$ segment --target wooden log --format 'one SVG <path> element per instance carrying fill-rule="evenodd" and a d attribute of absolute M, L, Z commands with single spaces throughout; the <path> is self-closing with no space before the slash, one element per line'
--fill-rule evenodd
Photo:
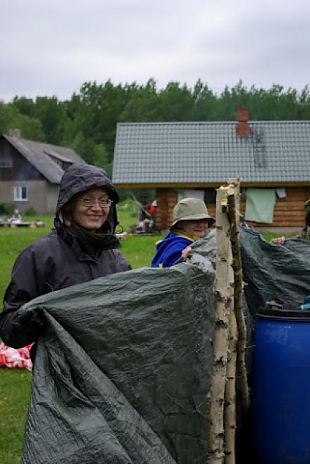
<path fill-rule="evenodd" d="M 216 300 L 214 349 L 213 372 L 210 391 L 210 400 L 208 458 L 208 464 L 223 464 L 225 461 L 225 445 L 224 412 L 226 383 L 227 379 L 227 365 L 230 343 L 230 319 L 232 311 L 233 299 L 232 291 L 233 287 L 233 281 L 232 258 L 229 234 L 229 223 L 227 214 L 223 211 L 223 207 L 227 201 L 227 193 L 221 186 L 217 192 L 216 221 L 216 241 L 217 247 L 216 270 Z M 234 460 L 234 450 L 228 450 L 229 453 L 233 464 Z"/>
<path fill-rule="evenodd" d="M 225 437 L 225 464 L 235 464 L 236 460 L 235 452 L 236 446 L 236 430 L 237 426 L 236 421 L 237 414 L 236 413 L 236 376 L 237 354 L 238 330 L 234 311 L 231 311 L 229 319 L 230 331 L 229 345 L 227 365 L 227 377 L 225 391 L 224 425 Z"/>
<path fill-rule="evenodd" d="M 229 341 L 227 367 L 227 375 L 225 391 L 224 423 L 225 439 L 225 464 L 235 464 L 236 458 L 235 452 L 236 446 L 236 430 L 237 426 L 236 421 L 236 376 L 237 356 L 238 330 L 235 311 L 235 304 L 236 300 L 235 295 L 236 290 L 235 283 L 234 260 L 234 252 L 232 246 L 232 232 L 236 233 L 239 228 L 233 230 L 230 215 L 232 200 L 234 206 L 236 203 L 235 198 L 239 193 L 239 188 L 240 182 L 238 179 L 238 183 L 234 183 L 230 182 L 225 188 L 226 194 L 225 202 L 222 201 L 222 210 L 228 215 L 229 225 L 228 234 L 230 242 L 229 253 L 230 267 L 228 271 L 230 275 L 229 279 L 231 296 L 232 300 L 230 307 L 229 318 Z M 236 226 L 240 224 L 235 222 Z M 239 217 L 239 209 L 238 211 L 238 219 Z"/>
<path fill-rule="evenodd" d="M 245 319 L 242 307 L 243 291 L 242 261 L 241 256 L 239 233 L 240 223 L 240 212 L 239 208 L 240 204 L 240 179 L 238 178 L 230 182 L 233 187 L 233 192 L 228 197 L 228 212 L 230 224 L 230 236 L 233 260 L 232 265 L 234 273 L 234 308 L 237 324 L 238 339 L 236 347 L 237 349 L 237 387 L 240 394 L 242 415 L 246 417 L 249 406 L 249 392 L 245 356 L 247 340 L 247 335 Z"/>
<path fill-rule="evenodd" d="M 209 451 L 208 464 L 236 464 L 236 386 L 237 380 L 241 399 L 241 409 L 245 416 L 249 406 L 249 394 L 245 361 L 246 339 L 246 327 L 242 305 L 243 286 L 241 256 L 239 238 L 240 204 L 240 179 L 236 178 L 217 190 L 216 227 L 217 256 L 216 267 L 216 290 L 217 304 L 215 317 L 216 325 L 214 344 L 214 361 L 210 395 Z"/>

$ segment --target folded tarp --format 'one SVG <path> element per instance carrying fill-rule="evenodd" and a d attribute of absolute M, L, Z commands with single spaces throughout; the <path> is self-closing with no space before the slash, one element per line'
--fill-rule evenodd
<path fill-rule="evenodd" d="M 267 301 L 278 300 L 285 307 L 296 307 L 301 305 L 304 301 L 304 297 L 310 294 L 310 240 L 293 239 L 287 240 L 284 245 L 278 245 L 267 242 L 260 234 L 253 230 L 242 228 L 240 235 L 242 258 L 243 275 L 245 283 L 245 292 L 247 303 L 252 315 L 255 315 L 258 309 L 264 307 Z"/>
<path fill-rule="evenodd" d="M 213 290 L 214 270 L 208 259 L 202 259 L 199 265 L 182 263 L 168 269 L 153 269 L 145 268 L 109 276 L 42 296 L 25 305 L 20 311 L 42 311 L 46 320 L 46 329 L 39 340 L 33 374 L 31 400 L 26 426 L 22 464 L 37 464 L 196 464 L 208 461 L 208 396 L 212 372 L 214 317 L 215 304 Z"/>

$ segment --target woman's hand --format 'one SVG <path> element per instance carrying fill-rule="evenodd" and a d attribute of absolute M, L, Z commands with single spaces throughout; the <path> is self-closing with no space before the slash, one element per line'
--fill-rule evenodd
<path fill-rule="evenodd" d="M 271 243 L 275 244 L 282 245 L 285 243 L 286 239 L 284 236 L 280 236 L 282 237 L 278 237 L 271 240 Z"/>

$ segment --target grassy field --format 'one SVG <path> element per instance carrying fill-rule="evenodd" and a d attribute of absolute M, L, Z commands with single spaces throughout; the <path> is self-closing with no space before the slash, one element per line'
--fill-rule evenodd
<path fill-rule="evenodd" d="M 31 379 L 31 373 L 24 370 L 2 368 L 0 374 L 0 464 L 16 464 L 20 462 L 24 426 L 29 399 Z M 12 229 L 6 228 L 0 228 L 0 254 L 1 258 L 0 277 L 0 292 L 1 302 L 6 288 L 9 282 L 11 270 L 16 257 L 20 251 L 38 238 L 51 230 L 53 222 L 51 217 L 39 218 L 44 221 L 45 226 L 37 229 L 19 228 Z M 149 266 L 155 249 L 155 244 L 161 236 L 129 236 L 122 244 L 121 251 L 134 268 Z M 125 230 L 129 230 L 130 226 L 136 223 L 136 209 L 132 203 L 123 203 L 119 209 L 119 219 Z M 270 240 L 273 235 L 269 234 L 265 239 Z"/>

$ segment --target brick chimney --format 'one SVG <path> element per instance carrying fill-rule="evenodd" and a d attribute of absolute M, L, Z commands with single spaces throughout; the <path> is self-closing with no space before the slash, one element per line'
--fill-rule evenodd
<path fill-rule="evenodd" d="M 249 113 L 247 109 L 245 108 L 240 108 L 238 111 L 238 121 L 236 127 L 236 136 L 241 138 L 245 138 L 249 136 L 250 136 L 251 132 L 250 128 L 248 124 L 249 118 Z"/>

